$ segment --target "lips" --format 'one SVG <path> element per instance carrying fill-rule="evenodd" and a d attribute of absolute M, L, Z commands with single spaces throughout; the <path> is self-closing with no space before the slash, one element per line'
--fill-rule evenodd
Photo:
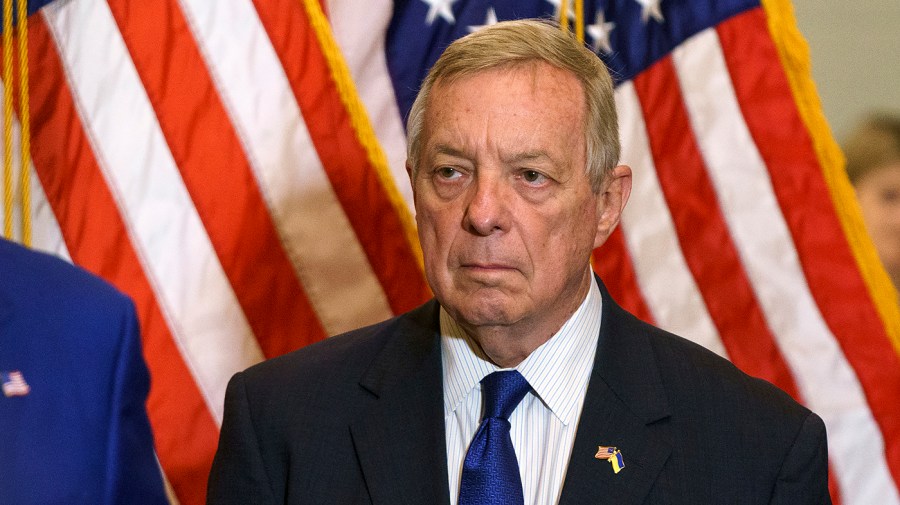
<path fill-rule="evenodd" d="M 496 272 L 522 271 L 523 260 L 515 250 L 509 247 L 500 248 L 482 247 L 467 247 L 465 251 L 451 251 L 447 258 L 448 266 L 451 270 L 457 269 L 464 270 L 474 273 L 481 272 L 487 273 Z"/>
<path fill-rule="evenodd" d="M 514 270 L 515 267 L 508 265 L 504 264 L 486 263 L 469 263 L 467 264 L 462 264 L 461 267 L 479 270 Z"/>
<path fill-rule="evenodd" d="M 472 280 L 481 280 L 478 282 L 489 282 L 498 281 L 502 278 L 506 278 L 511 274 L 519 273 L 519 269 L 507 263 L 464 263 L 458 267 L 457 273 Z"/>

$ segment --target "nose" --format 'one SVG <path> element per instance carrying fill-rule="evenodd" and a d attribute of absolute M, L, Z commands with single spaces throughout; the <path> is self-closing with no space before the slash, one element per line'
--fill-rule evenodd
<path fill-rule="evenodd" d="M 506 231 L 508 227 L 509 198 L 501 181 L 497 178 L 486 176 L 480 174 L 471 188 L 471 193 L 466 209 L 464 225 L 469 231 L 477 235 L 484 236 Z"/>

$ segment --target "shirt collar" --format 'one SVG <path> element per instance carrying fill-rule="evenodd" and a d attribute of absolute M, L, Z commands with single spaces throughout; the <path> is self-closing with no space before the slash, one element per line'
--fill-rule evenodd
<path fill-rule="evenodd" d="M 567 425 L 577 419 L 578 407 L 587 385 L 594 360 L 601 321 L 602 296 L 592 274 L 591 285 L 585 298 L 576 311 L 550 339 L 535 350 L 516 367 L 529 383 L 537 395 L 563 424 Z M 455 411 L 462 402 L 478 385 L 485 376 L 502 368 L 491 363 L 480 348 L 442 307 L 440 311 L 440 323 L 444 384 L 444 410 L 446 416 Z"/>

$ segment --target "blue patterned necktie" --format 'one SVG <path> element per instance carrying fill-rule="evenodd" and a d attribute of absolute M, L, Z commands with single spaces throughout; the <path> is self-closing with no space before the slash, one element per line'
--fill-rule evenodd
<path fill-rule="evenodd" d="M 484 405 L 484 414 L 480 425 L 469 447 L 464 461 L 458 505 L 522 505 L 524 501 L 519 469 L 510 434 L 511 425 L 508 418 L 530 389 L 529 383 L 517 370 L 494 372 L 481 380 Z"/>

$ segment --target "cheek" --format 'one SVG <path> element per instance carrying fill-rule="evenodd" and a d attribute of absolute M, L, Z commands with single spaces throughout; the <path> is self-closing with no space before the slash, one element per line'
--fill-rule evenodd
<path fill-rule="evenodd" d="M 522 223 L 521 229 L 522 241 L 536 264 L 536 268 L 542 268 L 547 271 L 557 271 L 565 267 L 561 263 L 571 259 L 576 251 L 580 249 L 579 244 L 584 241 L 580 237 L 583 227 L 574 222 L 572 218 L 560 216 L 549 218 L 545 217 L 534 218 Z"/>
<path fill-rule="evenodd" d="M 867 226 L 873 231 L 882 226 L 886 220 L 887 210 L 883 204 L 876 199 L 870 197 L 866 198 L 860 199 L 860 204 L 863 216 Z"/>
<path fill-rule="evenodd" d="M 545 229 L 545 238 L 542 242 L 547 246 L 546 251 L 552 258 L 551 269 L 555 271 L 570 269 L 574 264 L 579 270 L 588 259 L 593 248 L 597 227 L 595 207 L 591 205 L 579 205 L 560 213 L 552 219 L 548 219 L 542 225 Z"/>
<path fill-rule="evenodd" d="M 450 251 L 450 245 L 454 237 L 454 227 L 452 222 L 453 218 L 449 210 L 443 209 L 434 209 L 423 205 L 417 211 L 416 220 L 419 239 L 427 269 L 435 271 L 442 269 L 446 266 L 446 259 Z"/>
<path fill-rule="evenodd" d="M 436 242 L 438 235 L 436 228 L 436 224 L 432 216 L 422 211 L 418 211 L 416 217 L 417 228 L 420 243 L 426 263 L 439 249 Z"/>

